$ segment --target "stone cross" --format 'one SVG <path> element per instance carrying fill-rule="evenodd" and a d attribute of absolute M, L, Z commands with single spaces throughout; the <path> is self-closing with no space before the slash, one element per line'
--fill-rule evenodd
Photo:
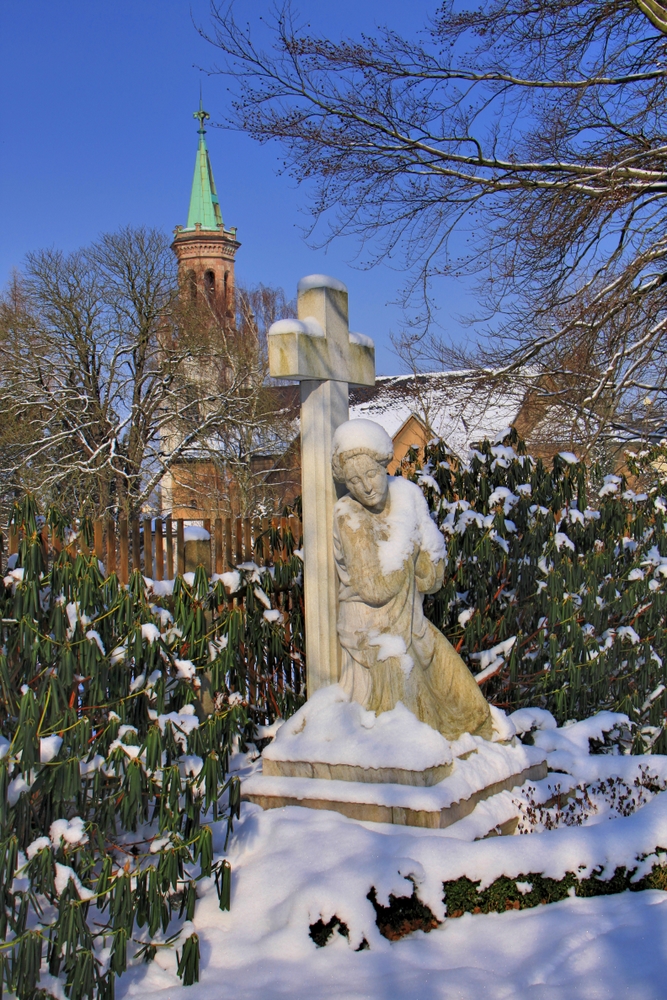
<path fill-rule="evenodd" d="M 331 469 L 332 440 L 336 428 L 349 418 L 348 385 L 374 386 L 375 382 L 375 354 L 373 340 L 350 332 L 348 326 L 348 295 L 346 286 L 335 279 L 319 274 L 301 279 L 298 286 L 298 320 L 282 320 L 272 325 L 268 337 L 270 374 L 275 378 L 299 380 L 301 389 L 301 444 L 307 692 L 310 697 L 318 688 L 338 682 L 340 667 L 340 649 L 337 633 L 338 580 L 333 555 L 333 507 L 338 497 Z"/>

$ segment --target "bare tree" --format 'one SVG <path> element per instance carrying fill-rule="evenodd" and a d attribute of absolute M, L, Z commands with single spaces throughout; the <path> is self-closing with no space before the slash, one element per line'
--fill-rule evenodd
<path fill-rule="evenodd" d="M 298 432 L 298 414 L 288 388 L 272 384 L 269 373 L 267 343 L 268 330 L 272 323 L 293 313 L 295 305 L 286 301 L 283 290 L 260 285 L 251 288 L 238 283 L 235 290 L 235 318 L 233 324 L 222 321 L 211 313 L 207 302 L 188 303 L 190 329 L 198 327 L 200 342 L 206 344 L 205 358 L 188 362 L 187 368 L 190 391 L 197 385 L 218 385 L 226 392 L 232 384 L 243 391 L 242 419 L 221 421 L 182 450 L 174 467 L 166 501 L 171 506 L 244 517 L 271 514 L 281 509 L 284 497 L 285 454 Z M 165 443 L 171 435 L 176 443 L 186 430 L 182 421 L 174 420 L 165 434 Z M 210 404 L 202 402 L 190 419 L 196 421 L 209 412 Z"/>
<path fill-rule="evenodd" d="M 371 260 L 405 261 L 409 274 L 404 301 L 423 305 L 411 335 L 413 354 L 420 342 L 424 357 L 443 352 L 429 324 L 433 278 L 469 273 L 480 277 L 480 300 L 492 321 L 481 366 L 521 377 L 596 429 L 611 428 L 615 434 L 660 433 L 664 422 L 667 367 L 664 344 L 667 237 L 666 182 L 667 12 L 654 0 L 497 0 L 473 9 L 446 1 L 414 41 L 384 27 L 374 35 L 336 43 L 300 27 L 288 4 L 276 14 L 270 51 L 257 44 L 250 29 L 235 20 L 233 3 L 212 4 L 212 28 L 204 33 L 225 57 L 218 70 L 237 82 L 235 121 L 259 141 L 279 140 L 286 154 L 286 167 L 298 181 L 314 182 L 313 220 L 328 219 L 327 235 L 356 234 L 368 248 Z M 645 398 L 651 398 L 651 416 L 647 424 Z"/>
<path fill-rule="evenodd" d="M 284 475 L 289 471 L 286 461 L 289 447 L 299 434 L 297 394 L 271 380 L 269 371 L 267 335 L 273 322 L 296 314 L 296 302 L 287 301 L 283 290 L 260 285 L 255 287 L 238 286 L 236 297 L 236 329 L 239 340 L 257 356 L 262 377 L 253 396 L 253 420 L 243 427 L 230 426 L 226 446 L 219 454 L 224 454 L 230 479 L 234 482 L 238 497 L 238 514 L 245 516 L 278 512 L 282 508 Z"/>
<path fill-rule="evenodd" d="M 0 436 L 0 477 L 5 505 L 17 490 L 33 489 L 45 499 L 57 498 L 77 514 L 118 510 L 131 516 L 153 501 L 162 478 L 194 447 L 224 444 L 234 434 L 251 434 L 270 422 L 271 414 L 257 410 L 257 387 L 263 383 L 266 368 L 261 351 L 245 349 L 240 336 L 211 313 L 197 312 L 187 296 L 179 296 L 174 259 L 166 235 L 153 230 L 127 228 L 104 236 L 90 247 L 69 255 L 52 249 L 29 255 L 24 274 L 13 282 L 0 307 L 0 407 L 4 416 Z"/>
<path fill-rule="evenodd" d="M 25 287 L 18 272 L 14 272 L 5 293 L 0 299 L 0 355 L 3 365 L 8 365 L 8 372 L 0 371 L 0 383 L 3 387 L 13 380 L 15 372 L 20 372 L 30 354 L 31 335 L 33 320 L 29 307 Z M 30 446 L 33 421 L 39 419 L 39 413 L 26 404 L 19 413 L 13 413 L 10 409 L 4 412 L 0 425 L 0 467 L 4 472 L 0 493 L 2 498 L 2 507 L 11 506 L 26 489 L 34 489 L 39 482 L 39 475 L 33 463 L 20 471 L 16 466 L 15 459 L 18 452 Z M 20 391 L 20 379 L 17 388 Z"/>

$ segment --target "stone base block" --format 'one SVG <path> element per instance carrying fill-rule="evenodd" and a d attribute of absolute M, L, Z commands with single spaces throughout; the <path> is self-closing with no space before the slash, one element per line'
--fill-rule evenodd
<path fill-rule="evenodd" d="M 322 762 L 294 761 L 263 759 L 263 775 L 275 777 L 321 779 L 378 784 L 397 784 L 418 787 L 430 787 L 436 785 L 451 773 L 453 764 L 444 764 L 417 771 L 400 768 L 370 768 L 347 764 L 333 764 Z"/>
<path fill-rule="evenodd" d="M 474 780 L 481 775 L 471 761 L 468 775 L 464 774 L 468 761 L 457 762 L 457 773 L 430 787 L 417 787 L 406 784 L 390 783 L 382 784 L 319 778 L 273 776 L 265 774 L 257 774 L 245 780 L 241 797 L 266 809 L 293 806 L 333 810 L 356 820 L 440 829 L 447 827 L 471 813 L 479 802 L 502 791 L 518 787 L 528 780 L 537 781 L 547 776 L 547 762 L 541 760 L 488 784 Z"/>

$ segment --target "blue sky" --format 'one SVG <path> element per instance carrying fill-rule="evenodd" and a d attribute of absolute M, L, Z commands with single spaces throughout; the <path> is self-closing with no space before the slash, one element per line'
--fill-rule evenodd
<path fill-rule="evenodd" d="M 0 7 L 0 209 L 3 236 L 0 246 L 0 285 L 29 251 L 50 245 L 70 250 L 124 224 L 156 226 L 168 231 L 185 222 L 197 137 L 193 116 L 202 80 L 205 105 L 214 120 L 223 114 L 228 98 L 224 79 L 201 72 L 215 63 L 216 53 L 195 31 L 191 19 L 206 24 L 209 0 L 43 0 L 2 0 Z M 279 147 L 261 147 L 241 133 L 209 128 L 207 137 L 225 224 L 239 227 L 238 277 L 245 282 L 282 286 L 292 296 L 299 278 L 308 273 L 327 272 L 345 281 L 350 291 L 350 325 L 376 339 L 378 373 L 398 373 L 401 364 L 391 351 L 390 333 L 399 331 L 403 315 L 392 303 L 402 276 L 386 266 L 363 272 L 352 264 L 357 248 L 352 240 L 340 239 L 326 251 L 310 249 L 302 236 L 308 192 L 277 172 Z M 302 0 L 299 9 L 314 27 L 334 38 L 371 30 L 379 22 L 403 31 L 414 32 L 436 8 L 436 0 L 335 0 Z M 457 330 L 456 315 L 470 305 L 462 288 L 449 283 L 440 294 L 441 320 L 446 328 Z M 270 0 L 240 0 L 237 10 L 251 19 L 272 9 Z"/>

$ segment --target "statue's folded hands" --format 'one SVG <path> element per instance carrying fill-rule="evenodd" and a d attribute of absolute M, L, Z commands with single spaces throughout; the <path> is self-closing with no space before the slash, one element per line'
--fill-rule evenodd
<path fill-rule="evenodd" d="M 425 594 L 436 593 L 442 586 L 444 575 L 445 564 L 443 558 L 435 561 L 425 551 L 419 551 L 415 563 L 415 575 L 416 585 L 420 593 Z"/>

